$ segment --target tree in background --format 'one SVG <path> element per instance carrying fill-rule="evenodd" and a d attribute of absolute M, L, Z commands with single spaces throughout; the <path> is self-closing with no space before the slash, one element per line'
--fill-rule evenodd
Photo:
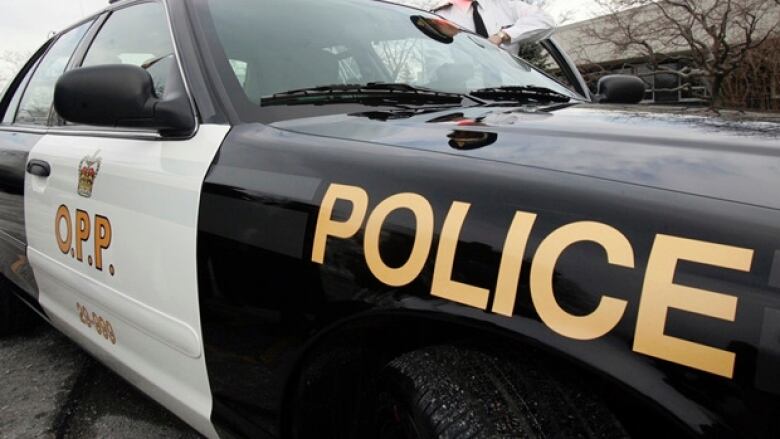
<path fill-rule="evenodd" d="M 780 110 L 780 55 L 780 37 L 768 41 L 751 52 L 739 68 L 724 82 L 722 93 L 724 105 L 731 108 L 746 108 L 774 111 Z"/>
<path fill-rule="evenodd" d="M 5 50 L 7 51 L 0 52 L 0 92 L 2 92 L 11 81 L 19 70 L 30 56 L 28 54 L 19 52 Z"/>
<path fill-rule="evenodd" d="M 653 71 L 675 75 L 681 78 L 681 88 L 688 88 L 695 82 L 702 82 L 707 86 L 713 108 L 721 107 L 723 85 L 755 51 L 769 40 L 778 36 L 779 29 L 777 7 L 780 0 L 596 0 L 605 12 L 605 18 L 584 30 L 588 38 L 599 44 L 609 43 L 616 54 L 635 52 L 646 58 Z M 670 59 L 681 61 L 675 69 L 664 63 Z"/>
<path fill-rule="evenodd" d="M 533 65 L 545 71 L 551 67 L 551 60 L 548 56 L 546 51 L 540 44 L 534 43 L 524 43 L 520 45 L 518 56 Z"/>

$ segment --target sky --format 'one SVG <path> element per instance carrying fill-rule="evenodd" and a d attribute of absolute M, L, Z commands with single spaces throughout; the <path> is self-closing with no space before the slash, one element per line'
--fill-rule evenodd
<path fill-rule="evenodd" d="M 20 67 L 19 63 L 23 61 L 43 43 L 51 32 L 59 31 L 86 16 L 107 6 L 109 0 L 0 0 L 0 92 L 4 87 L 9 78 Z M 556 17 L 560 17 L 567 12 L 571 12 L 570 16 L 574 21 L 590 18 L 594 0 L 549 0 L 549 13 Z M 436 0 L 398 0 L 403 3 L 414 3 L 423 6 L 438 2 Z M 9 52 L 16 56 L 8 56 Z"/>
<path fill-rule="evenodd" d="M 100 10 L 108 5 L 108 0 L 0 0 L 0 53 L 9 50 L 31 52 L 38 48 L 46 39 L 50 32 L 61 30 L 93 12 Z"/>
<path fill-rule="evenodd" d="M 108 0 L 0 0 L 0 92 L 12 76 L 20 67 L 19 63 L 23 63 L 40 45 L 44 43 L 51 32 L 59 31 L 91 13 L 99 10 L 108 5 Z"/>
<path fill-rule="evenodd" d="M 597 5 L 594 0 L 550 0 L 548 10 L 554 17 L 558 18 L 564 16 L 568 16 L 571 22 L 582 21 L 596 16 L 598 11 Z"/>

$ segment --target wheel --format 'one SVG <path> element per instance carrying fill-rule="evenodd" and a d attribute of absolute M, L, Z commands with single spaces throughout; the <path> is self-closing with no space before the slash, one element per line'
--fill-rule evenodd
<path fill-rule="evenodd" d="M 16 334 L 26 329 L 33 327 L 39 320 L 38 316 L 26 305 L 19 300 L 9 289 L 5 282 L 0 281 L 0 336 L 4 336 Z"/>
<path fill-rule="evenodd" d="M 369 436 L 386 439 L 395 438 L 450 438 L 461 439 L 484 438 L 625 438 L 629 436 L 616 418 L 595 394 L 581 390 L 573 379 L 565 380 L 555 377 L 541 364 L 537 364 L 531 359 L 519 357 L 508 360 L 475 350 L 452 346 L 438 346 L 405 354 L 390 362 L 381 373 L 375 403 L 373 429 Z"/>

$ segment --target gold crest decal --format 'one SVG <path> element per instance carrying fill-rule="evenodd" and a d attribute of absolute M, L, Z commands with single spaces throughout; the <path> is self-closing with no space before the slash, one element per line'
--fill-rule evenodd
<path fill-rule="evenodd" d="M 92 194 L 93 186 L 99 172 L 102 160 L 98 157 L 100 150 L 91 156 L 87 156 L 82 159 L 79 166 L 78 194 L 83 197 L 90 198 Z"/>

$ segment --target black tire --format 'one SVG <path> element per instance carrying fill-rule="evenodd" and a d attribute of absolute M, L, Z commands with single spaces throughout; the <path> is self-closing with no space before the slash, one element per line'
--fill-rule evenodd
<path fill-rule="evenodd" d="M 537 363 L 531 358 L 502 358 L 471 349 L 452 346 L 439 346 L 405 354 L 391 361 L 382 372 L 375 403 L 373 432 L 369 435 L 381 438 L 448 438 L 461 439 L 484 438 L 625 438 L 629 437 L 615 416 L 593 392 L 583 391 L 573 377 L 566 378 L 559 373 L 552 374 L 542 363 Z"/>
<path fill-rule="evenodd" d="M 25 304 L 20 301 L 8 288 L 5 282 L 0 282 L 0 337 L 17 334 L 35 326 L 41 319 Z"/>

